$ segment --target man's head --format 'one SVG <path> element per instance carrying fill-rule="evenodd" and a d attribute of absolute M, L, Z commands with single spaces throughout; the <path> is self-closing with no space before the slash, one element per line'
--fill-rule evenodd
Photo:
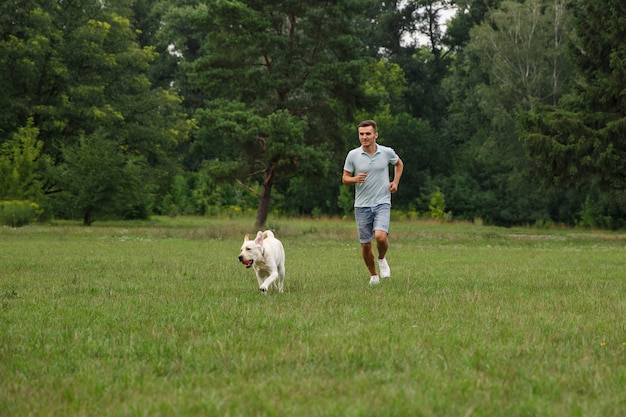
<path fill-rule="evenodd" d="M 359 123 L 358 128 L 359 139 L 362 145 L 363 146 L 367 147 L 371 145 L 375 142 L 378 137 L 377 126 L 375 121 L 371 120 L 366 120 Z"/>

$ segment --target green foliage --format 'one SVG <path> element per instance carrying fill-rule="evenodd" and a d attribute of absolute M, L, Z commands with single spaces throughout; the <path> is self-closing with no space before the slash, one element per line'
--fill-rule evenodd
<path fill-rule="evenodd" d="M 291 216 L 312 215 L 315 213 L 334 216 L 338 213 L 338 200 L 341 193 L 341 188 L 328 187 L 329 179 L 329 175 L 317 175 L 313 174 L 306 176 L 295 176 L 289 180 L 288 186 L 284 192 L 283 204 L 281 211 Z"/>
<path fill-rule="evenodd" d="M 397 111 L 402 111 L 404 108 L 403 96 L 408 90 L 406 77 L 400 65 L 383 60 L 378 60 L 368 65 L 364 70 L 365 84 L 364 92 L 367 96 L 367 99 L 376 103 L 380 110 L 390 107 Z"/>
<path fill-rule="evenodd" d="M 380 143 L 392 147 L 403 160 L 405 166 L 398 192 L 392 197 L 394 206 L 407 208 L 417 195 L 422 194 L 429 179 L 437 173 L 446 172 L 450 162 L 448 154 L 450 150 L 428 122 L 411 116 L 405 112 L 389 118 L 381 118 L 380 129 Z"/>
<path fill-rule="evenodd" d="M 159 213 L 171 216 L 188 215 L 204 215 L 213 216 L 225 214 L 231 215 L 233 211 L 247 214 L 258 207 L 260 186 L 247 188 L 230 182 L 226 179 L 221 179 L 227 169 L 219 160 L 205 161 L 198 172 L 189 172 L 175 177 L 170 190 L 156 209 Z"/>
<path fill-rule="evenodd" d="M 122 153 L 120 145 L 101 132 L 97 134 L 82 137 L 77 145 L 62 147 L 62 155 L 65 161 L 52 169 L 51 178 L 61 191 L 52 197 L 57 210 L 64 218 L 81 218 L 87 227 L 99 216 L 112 216 L 124 218 L 144 218 L 148 216 L 150 201 L 150 191 L 141 177 L 143 161 L 139 158 Z"/>
<path fill-rule="evenodd" d="M 49 164 L 54 171 L 63 160 L 62 149 L 77 146 L 83 136 L 90 136 L 101 129 L 117 141 L 121 148 L 142 163 L 128 169 L 141 176 L 146 190 L 163 194 L 168 188 L 171 177 L 177 173 L 177 147 L 186 140 L 190 127 L 180 109 L 181 99 L 174 90 L 152 89 L 146 74 L 156 54 L 153 47 L 139 47 L 136 34 L 131 25 L 130 8 L 122 4 L 107 3 L 107 8 L 99 2 L 78 0 L 69 5 L 61 5 L 52 0 L 0 4 L 0 32 L 4 33 L 0 41 L 0 83 L 3 93 L 0 97 L 0 108 L 4 109 L 0 117 L 0 145 L 16 147 L 5 143 L 25 126 L 38 140 L 27 146 L 36 146 L 47 166 L 32 167 L 35 181 L 39 174 L 47 180 L 35 185 L 27 192 L 34 195 L 40 187 L 39 195 L 26 198 L 38 200 L 43 193 L 54 194 L 54 207 L 60 211 L 55 214 L 64 215 L 73 209 L 62 201 L 63 196 L 73 194 L 75 190 L 61 190 L 46 172 Z M 131 216 L 146 216 L 144 202 L 142 207 L 121 207 L 113 212 Z M 63 183 L 70 186 L 72 181 L 68 179 Z M 19 181 L 30 181 L 25 176 Z M 104 184 L 101 189 L 110 189 Z"/>
<path fill-rule="evenodd" d="M 152 212 L 172 214 L 220 212 L 235 206 L 245 212 L 256 207 L 260 224 L 272 212 L 290 215 L 336 215 L 352 211 L 339 180 L 345 152 L 358 144 L 353 127 L 361 118 L 378 120 L 383 144 L 394 147 L 407 166 L 393 208 L 426 211 L 432 193 L 438 186 L 455 218 L 483 218 L 486 224 L 580 223 L 582 205 L 583 218 L 610 217 L 594 224 L 619 227 L 626 185 L 625 110 L 626 67 L 624 5 L 621 1 L 566 0 L 368 1 L 159 1 L 74 1 L 29 0 L 0 2 L 0 198 L 36 201 L 50 217 L 81 217 L 83 210 L 76 207 L 76 178 L 62 178 L 67 150 L 80 148 L 82 139 L 105 133 L 121 157 L 114 178 L 126 177 L 131 184 L 113 188 L 103 177 L 101 187 L 91 184 L 92 194 L 114 193 L 103 199 L 98 217 L 145 218 Z M 443 32 L 444 13 L 454 6 L 458 11 Z"/>
<path fill-rule="evenodd" d="M 590 228 L 608 228 L 612 219 L 608 216 L 604 215 L 604 208 L 602 203 L 597 201 L 592 201 L 590 197 L 587 197 L 587 199 L 582 207 L 580 214 L 580 219 L 578 223 L 579 226 Z"/>
<path fill-rule="evenodd" d="M 623 190 L 626 186 L 626 148 L 622 145 L 621 137 L 626 126 L 626 119 L 618 119 L 599 129 L 593 127 L 598 114 L 590 115 L 581 111 L 575 111 L 557 107 L 539 107 L 536 112 L 528 112 L 520 116 L 520 126 L 524 133 L 524 142 L 529 152 L 539 163 L 536 168 L 544 182 L 582 187 L 587 187 L 592 184 L 599 184 L 605 190 Z"/>
<path fill-rule="evenodd" d="M 528 152 L 536 161 L 536 170 L 544 183 L 576 188 L 588 193 L 579 224 L 614 228 L 612 216 L 606 216 L 606 210 L 594 194 L 598 192 L 617 204 L 617 213 L 626 212 L 626 204 L 621 196 L 626 186 L 626 149 L 623 138 L 626 125 L 624 114 L 626 107 L 622 92 L 626 87 L 626 74 L 623 69 L 626 62 L 626 51 L 621 45 L 626 32 L 623 19 L 625 8 L 623 2 L 615 1 L 598 2 L 584 0 L 574 3 L 574 25 L 577 37 L 571 47 L 579 76 L 573 93 L 554 106 L 543 106 L 519 116 L 519 123 Z"/>
<path fill-rule="evenodd" d="M 20 200 L 15 200 L 13 201 L 0 201 L 0 224 L 3 225 L 13 227 L 19 227 L 34 223 L 35 223 L 43 211 L 36 202 Z"/>
<path fill-rule="evenodd" d="M 39 171 L 39 160 L 43 143 L 38 140 L 39 129 L 35 127 L 31 117 L 25 127 L 21 127 L 13 136 L 12 140 L 0 144 L 0 199 L 24 199 L 37 200 L 43 197 L 43 186 Z"/>
<path fill-rule="evenodd" d="M 278 110 L 265 117 L 260 117 L 242 103 L 223 100 L 216 100 L 207 104 L 206 108 L 197 110 L 196 119 L 200 126 L 193 146 L 207 158 L 215 154 L 211 151 L 217 143 L 231 150 L 220 154 L 225 160 L 214 158 L 206 166 L 215 181 L 219 183 L 236 182 L 251 193 L 257 195 L 259 207 L 259 222 L 263 225 L 268 214 L 272 187 L 281 186 L 287 189 L 290 179 L 297 175 L 314 175 L 324 177 L 328 170 L 327 153 L 316 144 L 307 145 L 304 141 L 306 121 L 293 116 L 284 110 Z"/>
<path fill-rule="evenodd" d="M 446 207 L 445 199 L 445 195 L 438 189 L 432 193 L 429 204 L 428 206 L 429 210 L 427 214 L 432 218 L 441 221 L 450 221 L 452 217 L 452 213 L 448 211 L 448 212 L 445 211 Z"/>
<path fill-rule="evenodd" d="M 577 38 L 572 47 L 575 63 L 582 77 L 577 81 L 577 91 L 580 96 L 579 104 L 582 110 L 593 113 L 597 112 L 595 128 L 602 128 L 606 124 L 623 118 L 626 110 L 626 101 L 624 94 L 626 87 L 626 49 L 623 44 L 623 40 L 626 36 L 626 26 L 623 19 L 626 14 L 626 4 L 620 0 L 605 0 L 600 2 L 591 0 L 579 0 L 573 3 L 574 21 Z"/>
<path fill-rule="evenodd" d="M 479 182 L 467 173 L 456 173 L 446 178 L 437 178 L 432 181 L 437 184 L 443 189 L 447 190 L 446 195 L 446 205 L 451 208 L 455 215 L 455 219 L 460 220 L 468 220 L 472 221 L 481 215 L 478 214 L 484 212 L 481 208 L 482 197 Z"/>
<path fill-rule="evenodd" d="M 188 183 L 187 178 L 181 175 L 176 175 L 173 180 L 170 192 L 164 197 L 159 211 L 163 214 L 173 216 L 185 214 L 189 215 L 196 214 L 202 214 L 197 212 L 195 205 L 192 199 L 192 191 Z"/>
<path fill-rule="evenodd" d="M 166 23 L 163 33 L 176 48 L 184 73 L 180 85 L 190 91 L 199 128 L 193 147 L 203 152 L 192 154 L 190 167 L 197 170 L 202 158 L 216 160 L 223 168 L 221 177 L 241 184 L 252 191 L 260 185 L 258 225 L 265 224 L 274 187 L 282 195 L 288 195 L 289 201 L 304 202 L 302 206 L 291 206 L 292 211 L 313 211 L 307 197 L 320 188 L 327 189 L 329 181 L 299 181 L 297 185 L 291 182 L 292 177 L 301 176 L 304 180 L 310 172 L 318 178 L 327 178 L 330 162 L 345 151 L 338 129 L 356 109 L 356 100 L 362 97 L 361 68 L 366 60 L 360 53 L 361 40 L 358 36 L 365 28 L 361 4 L 347 0 L 323 3 L 311 1 L 291 3 L 274 0 L 261 2 L 222 1 L 202 3 L 196 7 L 173 7 L 163 16 Z M 331 201 L 338 191 L 335 184 L 335 191 L 323 201 Z"/>
<path fill-rule="evenodd" d="M 475 26 L 477 26 L 483 22 L 487 13 L 491 10 L 497 9 L 502 0 L 466 0 L 462 1 L 454 1 L 458 11 L 446 24 L 446 32 L 442 40 L 450 49 L 457 47 L 460 51 L 469 42 L 471 29 Z"/>
<path fill-rule="evenodd" d="M 579 217 L 576 223 L 579 226 L 588 228 L 614 230 L 626 227 L 626 210 L 623 208 L 626 207 L 626 197 L 625 193 L 618 193 L 610 192 L 601 193 L 596 189 L 587 194 L 586 198 L 580 209 Z"/>
<path fill-rule="evenodd" d="M 592 178 L 593 166 L 596 160 L 593 156 L 594 148 L 593 144 L 598 142 L 597 133 L 586 126 L 581 114 L 559 109 L 554 107 L 543 106 L 534 111 L 521 114 L 519 118 L 520 125 L 527 132 L 523 137 L 526 148 L 533 157 L 542 162 L 536 168 L 542 181 L 548 185 L 552 184 L 565 186 L 578 185 L 587 182 Z"/>
<path fill-rule="evenodd" d="M 358 92 L 358 68 L 360 40 L 357 35 L 363 28 L 362 4 L 344 0 L 330 3 L 307 1 L 296 4 L 274 0 L 261 2 L 224 1 L 202 2 L 196 7 L 179 6 L 171 7 L 165 14 L 162 36 L 176 49 L 183 72 L 179 81 L 194 110 L 201 107 L 206 97 L 241 101 L 265 114 L 281 109 L 288 109 L 292 114 L 322 120 L 322 115 L 348 110 Z"/>
<path fill-rule="evenodd" d="M 528 154 L 516 123 L 521 112 L 541 106 L 543 103 L 552 104 L 568 93 L 574 69 L 567 51 L 572 38 L 571 12 L 564 2 L 547 2 L 528 0 L 521 2 L 505 1 L 487 11 L 477 2 L 471 2 L 472 6 L 478 6 L 475 17 L 472 10 L 463 19 L 474 19 L 482 22 L 473 28 L 466 48 L 458 54 L 453 73 L 445 85 L 452 97 L 451 116 L 446 124 L 447 143 L 452 144 L 453 164 L 450 170 L 437 178 L 456 216 L 467 218 L 481 217 L 488 224 L 508 225 L 530 223 L 546 218 L 549 205 L 545 189 L 536 185 L 541 181 L 533 176 L 538 163 Z M 465 190 L 460 184 L 467 184 L 470 188 Z"/>
<path fill-rule="evenodd" d="M 535 101 L 556 103 L 563 93 L 567 92 L 568 82 L 572 69 L 567 52 L 568 39 L 571 35 L 570 13 L 566 10 L 567 2 L 562 0 L 548 3 L 540 0 L 527 0 L 523 2 L 511 1 L 503 1 L 497 9 L 492 10 L 487 14 L 485 22 L 473 29 L 468 49 L 479 58 L 483 70 L 489 77 L 489 83 L 482 86 L 481 97 L 486 111 L 494 113 L 500 109 L 509 113 L 508 124 L 512 119 L 512 111 L 519 108 L 528 109 L 532 107 Z"/>
<path fill-rule="evenodd" d="M 205 107 L 195 111 L 194 120 L 198 127 L 194 132 L 194 137 L 190 145 L 189 159 L 186 164 L 191 170 L 198 170 L 204 161 L 219 160 L 226 162 L 247 163 L 254 160 L 254 154 L 258 151 L 255 142 L 262 119 L 243 103 L 229 100 L 216 99 L 206 103 Z M 231 177 L 240 168 L 235 165 L 226 170 L 223 176 L 216 173 L 218 179 Z"/>

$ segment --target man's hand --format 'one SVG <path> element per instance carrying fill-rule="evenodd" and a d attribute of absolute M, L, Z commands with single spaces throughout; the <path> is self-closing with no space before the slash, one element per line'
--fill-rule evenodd
<path fill-rule="evenodd" d="M 367 176 L 367 173 L 365 172 L 361 172 L 360 174 L 354 177 L 355 179 L 355 183 L 364 183 Z"/>

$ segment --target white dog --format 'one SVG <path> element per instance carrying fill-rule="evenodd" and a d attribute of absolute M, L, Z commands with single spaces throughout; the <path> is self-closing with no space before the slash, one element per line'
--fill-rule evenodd
<path fill-rule="evenodd" d="M 277 285 L 279 293 L 283 293 L 283 283 L 285 275 L 285 252 L 282 244 L 274 235 L 272 231 L 267 230 L 264 232 L 259 231 L 256 236 L 255 240 L 250 240 L 249 235 L 245 235 L 243 244 L 238 259 L 247 268 L 254 267 L 259 285 L 259 290 L 263 293 L 267 293 L 269 287 L 272 283 L 276 286 L 276 280 L 278 279 Z"/>

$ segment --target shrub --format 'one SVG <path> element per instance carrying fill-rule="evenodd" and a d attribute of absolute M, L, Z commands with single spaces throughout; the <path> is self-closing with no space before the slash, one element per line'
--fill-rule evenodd
<path fill-rule="evenodd" d="M 36 222 L 43 211 L 37 203 L 35 202 L 20 200 L 16 200 L 12 201 L 0 201 L 0 224 L 13 227 L 19 227 Z"/>
<path fill-rule="evenodd" d="M 578 226 L 586 228 L 612 229 L 616 229 L 620 227 L 619 221 L 617 219 L 623 213 L 619 213 L 615 217 L 611 215 L 611 202 L 607 200 L 607 196 L 587 196 L 579 214 L 580 220 L 576 222 Z"/>
<path fill-rule="evenodd" d="M 452 212 L 445 212 L 445 197 L 443 193 L 438 189 L 432 193 L 429 205 L 429 210 L 428 212 L 432 218 L 442 221 L 450 221 L 452 216 Z"/>

